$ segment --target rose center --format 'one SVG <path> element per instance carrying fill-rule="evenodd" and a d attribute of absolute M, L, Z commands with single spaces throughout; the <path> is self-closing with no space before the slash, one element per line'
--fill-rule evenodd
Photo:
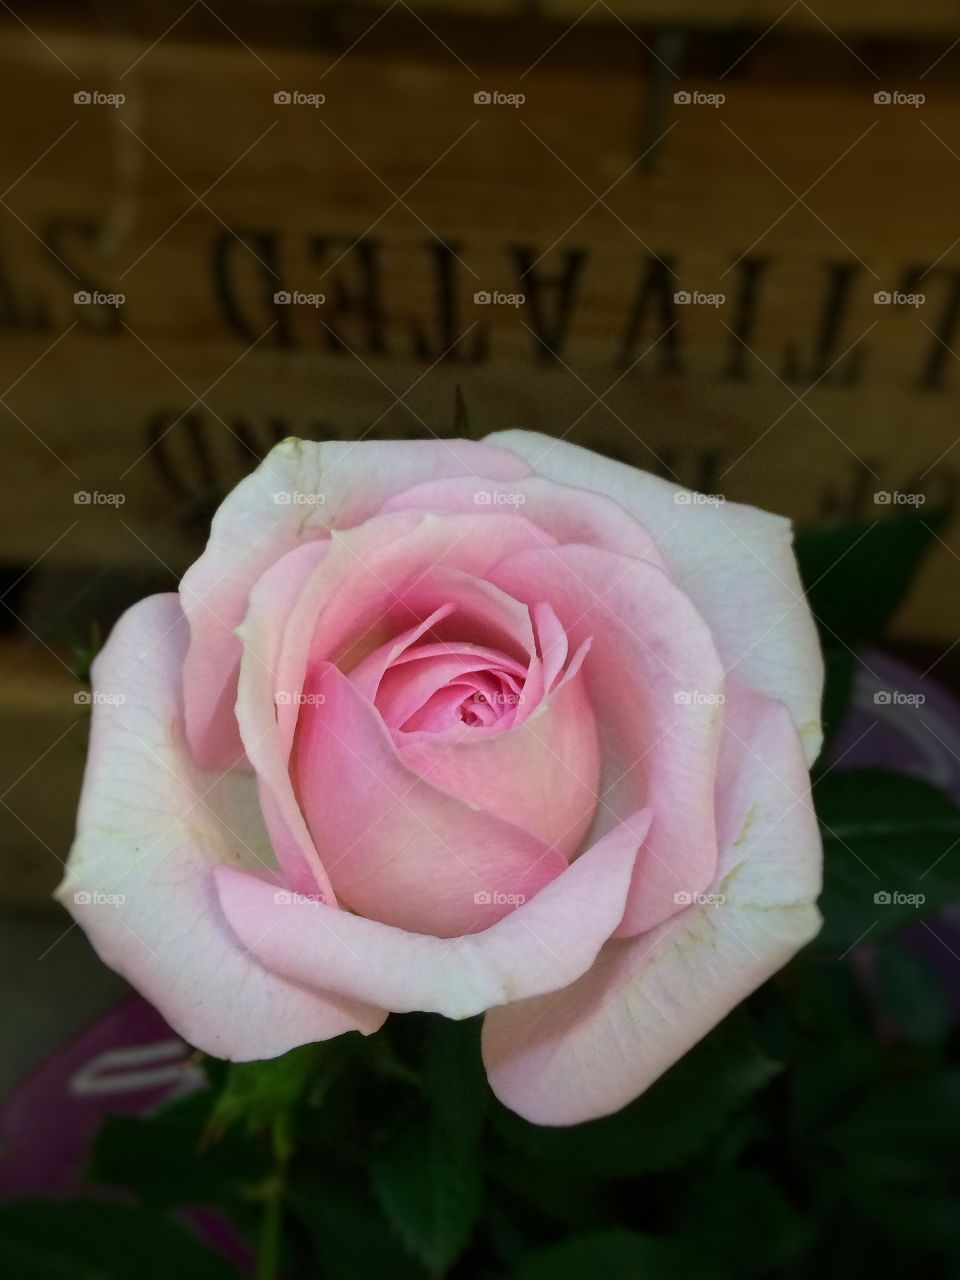
<path fill-rule="evenodd" d="M 374 699 L 387 724 L 401 733 L 440 732 L 464 726 L 477 729 L 506 728 L 512 724 L 524 697 L 523 690 L 526 673 L 521 664 L 502 654 L 465 644 L 440 642 L 411 647 L 396 664 L 385 672 Z"/>

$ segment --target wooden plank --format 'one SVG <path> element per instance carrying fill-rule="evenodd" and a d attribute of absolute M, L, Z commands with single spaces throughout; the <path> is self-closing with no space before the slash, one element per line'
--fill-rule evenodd
<path fill-rule="evenodd" d="M 577 22 L 578 26 L 614 27 L 627 22 L 635 28 L 680 27 L 720 30 L 735 28 L 762 31 L 775 26 L 785 31 L 833 31 L 849 36 L 916 39 L 924 36 L 956 34 L 960 29 L 960 13 L 952 0 L 916 0 L 908 6 L 900 0 L 829 0 L 811 0 L 640 0 L 507 0 L 423 0 L 409 6 L 425 21 L 446 22 L 453 18 L 478 19 L 489 25 L 533 21 L 545 28 Z M 295 8 L 314 10 L 336 22 L 347 23 L 357 31 L 396 7 L 396 0 L 372 0 L 344 5 L 331 5 L 329 0 L 302 0 L 294 6 L 284 0 L 256 0 L 253 6 L 231 3 L 220 10 L 231 21 L 250 6 L 276 13 Z M 170 12 L 170 21 L 182 11 L 170 0 L 148 6 L 154 14 Z"/>
<path fill-rule="evenodd" d="M 817 67 L 785 66 L 792 45 L 771 34 L 738 80 L 682 79 L 684 91 L 727 94 L 721 108 L 676 104 L 625 60 L 541 63 L 521 109 L 474 104 L 475 81 L 425 33 L 430 59 L 390 63 L 361 44 L 330 73 L 322 109 L 273 104 L 275 89 L 318 91 L 318 54 L 270 50 L 265 66 L 234 40 L 218 46 L 179 43 L 174 31 L 123 77 L 144 46 L 71 34 L 66 58 L 90 89 L 126 86 L 123 107 L 73 106 L 74 80 L 28 35 L 11 36 L 0 55 L 0 101 L 12 118 L 30 101 L 30 128 L 9 132 L 4 186 L 16 180 L 0 228 L 0 369 L 6 520 L 0 542 L 3 563 L 164 565 L 179 573 L 196 553 L 209 508 L 277 435 L 427 434 L 451 424 L 454 387 L 463 386 L 475 433 L 518 424 L 596 446 L 690 484 L 814 520 L 827 514 L 878 515 L 877 490 L 952 499 L 958 482 L 956 417 L 959 263 L 953 214 L 960 181 L 957 99 L 946 62 L 928 78 L 923 109 L 873 103 L 875 85 L 914 90 L 880 57 L 876 82 L 826 33 Z M 933 638 L 958 632 L 957 531 L 916 591 L 903 628 Z M 524 66 L 504 52 L 483 59 L 485 87 L 515 93 Z M 74 305 L 76 288 L 125 294 L 123 308 Z M 923 307 L 874 305 L 876 290 L 924 291 Z M 523 307 L 474 305 L 476 289 L 526 294 Z M 326 293 L 323 307 L 274 305 L 277 290 Z M 721 307 L 675 305 L 678 290 L 726 294 Z M 76 491 L 124 499 L 75 505 Z M 645 161 L 640 152 L 669 128 Z"/>

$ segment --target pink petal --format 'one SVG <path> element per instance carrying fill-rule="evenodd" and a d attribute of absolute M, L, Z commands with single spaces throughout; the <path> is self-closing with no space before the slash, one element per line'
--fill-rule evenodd
<path fill-rule="evenodd" d="M 258 812 L 254 780 L 243 774 L 212 775 L 194 767 L 184 733 L 181 674 L 189 633 L 176 595 L 152 596 L 130 609 L 117 624 L 93 667 L 94 690 L 115 696 L 115 702 L 96 704 L 76 837 L 58 897 L 84 929 L 102 959 L 134 985 L 188 1042 L 218 1057 L 242 1060 L 280 1055 L 291 1047 L 358 1029 L 368 1034 L 382 1024 L 384 1013 L 314 987 L 306 990 L 263 968 L 227 927 L 217 902 L 211 872 L 219 864 L 272 877 L 277 868 Z"/>
<path fill-rule="evenodd" d="M 431 633 L 443 637 L 459 636 L 469 620 L 470 633 L 482 642 L 513 646 L 521 657 L 534 647 L 528 609 L 483 579 L 493 565 L 518 550 L 543 545 L 546 536 L 515 516 L 484 519 L 457 516 L 435 517 L 415 511 L 379 517 L 332 539 L 330 554 L 305 583 L 287 624 L 276 674 L 277 688 L 301 690 L 309 662 L 332 660 L 344 670 L 351 670 L 383 644 L 388 643 L 437 609 L 453 602 L 457 611 L 432 625 Z M 289 754 L 297 719 L 288 708 L 281 708 L 279 718 L 283 750 Z M 269 617 L 260 620 L 265 627 L 274 625 Z"/>
<path fill-rule="evenodd" d="M 477 906 L 476 895 L 485 892 L 530 899 L 566 868 L 564 857 L 495 813 L 485 813 L 421 780 L 403 766 L 380 716 L 358 693 L 347 676 L 327 662 L 312 670 L 308 689 L 323 701 L 302 716 L 293 763 L 296 788 L 306 818 L 338 897 L 355 912 L 411 931 L 447 937 L 489 926 L 513 907 L 503 900 Z"/>
<path fill-rule="evenodd" d="M 493 1090 L 506 1105 L 535 1124 L 569 1125 L 616 1111 L 646 1089 L 736 1005 L 791 958 L 819 929 L 821 919 L 814 903 L 821 887 L 821 846 L 801 743 L 784 706 L 735 685 L 729 689 L 716 802 L 723 852 L 712 893 L 725 895 L 722 905 L 695 904 L 647 935 L 607 943 L 594 967 L 568 989 L 492 1012 L 484 1022 L 483 1055 Z"/>
<path fill-rule="evenodd" d="M 719 742 L 723 673 L 709 631 L 683 593 L 655 566 L 590 548 L 572 546 L 517 554 L 494 569 L 491 579 L 520 600 L 549 599 L 573 646 L 593 638 L 583 669 L 599 732 L 604 769 L 595 838 L 642 804 L 654 812 L 649 834 L 638 862 L 622 931 L 631 934 L 651 927 L 678 911 L 677 893 L 701 891 L 714 877 L 717 861 L 713 784 Z M 699 699 L 688 706 L 675 700 L 686 693 Z"/>
<path fill-rule="evenodd" d="M 787 520 L 750 506 L 729 502 L 716 505 L 684 501 L 690 493 L 664 479 L 552 437 L 523 431 L 506 431 L 487 436 L 487 442 L 511 450 L 530 464 L 538 474 L 571 489 L 567 502 L 575 508 L 585 492 L 611 497 L 650 531 L 672 577 L 684 590 L 709 625 L 727 672 L 735 679 L 787 704 L 812 763 L 819 749 L 823 664 L 815 627 L 802 590 L 793 549 L 791 526 Z"/>
<path fill-rule="evenodd" d="M 235 715 L 248 760 L 256 773 L 262 812 L 288 887 L 303 894 L 321 893 L 333 904 L 337 900 L 292 791 L 281 745 L 281 719 L 284 714 L 296 718 L 301 708 L 296 699 L 303 690 L 274 682 L 288 621 L 309 577 L 328 553 L 330 543 L 314 542 L 292 549 L 263 574 L 252 590 L 249 615 L 238 631 L 244 643 Z"/>
<path fill-rule="evenodd" d="M 243 752 L 228 711 L 234 702 L 241 646 L 233 632 L 246 614 L 251 586 L 271 564 L 300 543 L 325 538 L 334 530 L 352 527 L 374 514 L 394 493 L 427 479 L 467 476 L 500 481 L 517 479 L 529 471 L 512 453 L 487 445 L 461 440 L 337 442 L 317 443 L 290 438 L 275 447 L 252 475 L 243 480 L 224 500 L 214 518 L 206 550 L 184 576 L 180 587 L 181 601 L 190 625 L 190 646 L 185 666 L 185 678 L 188 736 L 197 761 L 205 767 L 226 767 Z M 282 501 L 300 496 L 324 501 Z"/>
<path fill-rule="evenodd" d="M 301 712 L 305 709 L 296 700 L 303 693 L 308 661 L 331 654 L 339 656 L 366 645 L 368 651 L 424 617 L 403 596 L 405 591 L 418 606 L 420 582 L 449 568 L 483 572 L 509 552 L 542 542 L 544 536 L 516 517 L 434 517 L 414 512 L 373 518 L 360 527 L 334 535 L 306 581 L 298 571 L 312 552 L 302 549 L 264 574 L 251 593 L 249 610 L 240 629 L 243 645 L 236 713 L 242 743 L 259 779 L 262 808 L 276 848 L 291 876 L 290 885 L 299 892 L 322 892 L 332 899 L 335 893 L 324 872 L 290 781 L 289 756 Z M 505 624 L 520 625 L 514 614 L 531 630 L 526 611 L 495 588 L 478 581 L 470 591 Z M 298 858 L 309 879 L 303 884 L 292 877 Z M 277 693 L 285 694 L 289 701 L 276 706 Z M 295 594 L 294 606 L 288 611 L 290 594 Z M 445 602 L 434 600 L 426 612 Z M 481 522 L 484 536 L 474 537 Z"/>
<path fill-rule="evenodd" d="M 662 562 L 653 538 L 633 514 L 601 492 L 591 493 L 577 492 L 573 499 L 566 488 L 540 476 L 532 475 L 494 486 L 468 477 L 427 481 L 397 494 L 384 504 L 383 511 L 408 510 L 417 507 L 438 512 L 484 513 L 491 514 L 514 511 L 545 530 L 554 541 L 564 544 L 581 543 L 648 561 L 662 567 Z"/>
<path fill-rule="evenodd" d="M 372 653 L 350 672 L 352 681 L 368 700 L 373 701 L 385 671 L 437 624 L 456 610 L 456 606 L 451 602 L 436 609 L 420 622 Z"/>
<path fill-rule="evenodd" d="M 444 642 L 409 651 L 386 672 L 377 692 L 376 703 L 388 724 L 398 728 L 404 725 L 430 697 L 449 682 L 494 669 L 501 672 L 519 695 L 526 672 L 521 664 L 493 650 L 473 645 L 457 645 L 453 642 Z M 356 682 L 354 672 L 350 677 Z"/>
<path fill-rule="evenodd" d="M 547 692 L 552 688 L 566 661 L 568 654 L 568 637 L 550 604 L 541 601 L 534 605 L 532 610 L 536 626 L 538 643 L 544 666 L 544 683 Z"/>
<path fill-rule="evenodd" d="M 273 887 L 255 874 L 224 868 L 217 877 L 221 906 L 238 939 L 270 969 L 307 988 L 319 983 L 399 1012 L 420 1010 L 462 1019 L 492 1007 L 566 986 L 588 970 L 621 915 L 636 849 L 645 836 L 645 815 L 641 812 L 580 859 L 533 898 L 484 931 L 449 940 L 415 934 L 307 901 L 277 904 Z"/>
<path fill-rule="evenodd" d="M 578 852 L 596 811 L 600 773 L 600 752 L 595 722 L 582 673 L 544 698 L 536 712 L 519 727 L 485 732 L 465 725 L 455 740 L 429 733 L 397 734 L 396 740 L 399 757 L 412 772 L 486 812 L 495 813 L 568 858 Z"/>

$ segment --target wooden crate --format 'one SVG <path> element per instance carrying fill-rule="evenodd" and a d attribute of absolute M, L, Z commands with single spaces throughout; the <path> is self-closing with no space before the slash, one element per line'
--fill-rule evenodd
<path fill-rule="evenodd" d="M 11 601 L 17 615 L 58 653 L 58 619 L 102 615 L 121 598 L 94 586 L 105 573 L 121 576 L 129 595 L 175 578 L 198 552 L 211 508 L 276 438 L 451 433 L 455 387 L 462 386 L 474 434 L 513 424 L 566 436 L 704 489 L 787 512 L 800 521 L 885 515 L 874 493 L 922 494 L 930 505 L 954 501 L 960 463 L 955 405 L 960 384 L 960 251 L 954 210 L 960 189 L 959 11 L 940 0 L 898 5 L 742 3 L 505 4 L 266 4 L 142 5 L 97 24 L 67 5 L 34 5 L 28 30 L 1 12 L 0 101 L 8 122 L 0 187 L 0 388 L 3 392 L 0 566 L 22 581 Z M 6 886 L 29 886 L 28 856 L 45 888 L 68 841 L 82 752 L 70 753 L 73 685 L 54 657 L 35 647 L 0 686 L 0 716 L 12 730 L 8 782 L 68 732 L 8 796 Z M 956 524 L 903 611 L 900 631 L 946 647 L 959 632 Z M 474 304 L 478 290 L 526 294 L 522 307 Z M 275 305 L 278 290 L 326 294 L 319 307 Z M 325 94 L 322 108 L 274 103 L 276 91 Z M 74 303 L 82 290 L 125 294 L 123 307 Z M 924 293 L 919 307 L 874 304 L 875 292 Z M 873 102 L 876 91 L 925 94 L 922 107 Z M 76 91 L 125 94 L 121 107 L 73 102 Z M 722 306 L 675 304 L 679 291 L 725 294 Z M 479 90 L 527 96 L 521 107 L 473 102 Z M 674 103 L 675 92 L 726 95 L 722 106 Z M 121 496 L 124 502 L 74 502 L 77 492 Z"/>

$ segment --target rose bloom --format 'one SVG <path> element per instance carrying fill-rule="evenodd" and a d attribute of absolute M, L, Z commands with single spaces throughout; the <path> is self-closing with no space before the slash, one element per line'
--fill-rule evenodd
<path fill-rule="evenodd" d="M 376 1032 L 390 1012 L 431 1011 L 457 1020 L 485 1012 L 482 1051 L 492 1089 L 508 1108 L 539 1124 L 570 1124 L 612 1112 L 634 1098 L 818 931 L 821 848 L 807 774 L 820 742 L 821 655 L 792 552 L 789 522 L 756 509 L 691 494 L 653 476 L 547 436 L 511 430 L 478 441 L 282 443 L 221 504 L 205 550 L 174 593 L 148 597 L 123 615 L 95 664 L 92 733 L 75 843 L 59 894 L 105 962 L 124 975 L 189 1043 L 223 1059 L 256 1060 L 350 1031 Z"/>

